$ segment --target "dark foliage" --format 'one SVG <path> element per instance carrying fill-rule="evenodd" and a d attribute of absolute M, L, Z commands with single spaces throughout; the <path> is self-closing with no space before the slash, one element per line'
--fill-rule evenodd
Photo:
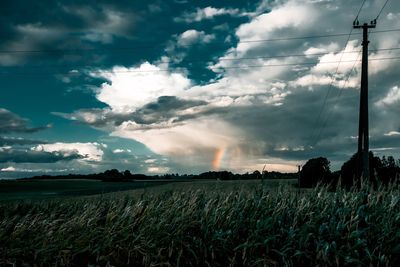
<path fill-rule="evenodd" d="M 257 170 L 252 173 L 237 174 L 227 171 L 211 171 L 202 173 L 198 175 L 189 175 L 185 174 L 181 175 L 177 174 L 152 175 L 138 174 L 133 174 L 128 170 L 121 172 L 115 168 L 102 173 L 85 175 L 77 174 L 73 174 L 54 176 L 47 175 L 37 176 L 28 179 L 83 179 L 100 180 L 106 182 L 130 182 L 140 180 L 182 180 L 201 179 L 224 180 L 242 180 L 265 179 L 296 179 L 299 174 L 293 173 L 265 172 L 262 174 Z"/>
<path fill-rule="evenodd" d="M 323 187 L 304 191 L 299 195 L 299 191 L 280 188 L 273 190 L 245 188 L 223 191 L 210 187 L 194 190 L 189 187 L 183 190 L 154 191 L 138 196 L 119 194 L 89 198 L 67 198 L 50 201 L 36 201 L 0 203 L 0 266 L 195 266 L 342 266 L 400 266 L 400 223 L 399 186 L 383 187 L 378 191 L 365 187 L 358 191 L 338 189 L 334 195 Z"/>
<path fill-rule="evenodd" d="M 315 158 L 308 160 L 306 164 L 303 167 L 300 173 L 300 187 L 313 187 L 320 183 L 330 184 L 332 175 L 330 169 L 330 163 L 327 159 L 323 157 L 318 157 L 320 158 Z"/>
<path fill-rule="evenodd" d="M 400 174 L 400 166 L 391 155 L 386 158 L 384 155 L 381 160 L 379 157 L 374 156 L 372 152 L 369 153 L 370 177 L 370 182 L 376 187 L 379 182 L 386 185 L 394 181 L 399 178 Z M 341 168 L 341 184 L 347 188 L 360 183 L 357 172 L 358 166 L 358 154 L 356 153 L 346 162 L 345 162 Z"/>
<path fill-rule="evenodd" d="M 272 172 L 264 171 L 263 174 L 262 173 L 264 179 L 297 179 L 298 177 L 298 173 L 284 173 L 273 171 Z"/>

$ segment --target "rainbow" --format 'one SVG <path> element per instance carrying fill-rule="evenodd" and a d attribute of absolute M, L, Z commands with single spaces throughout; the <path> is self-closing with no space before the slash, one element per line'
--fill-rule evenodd
<path fill-rule="evenodd" d="M 219 148 L 217 149 L 216 149 L 212 163 L 212 166 L 213 170 L 219 170 L 219 169 L 221 165 L 222 160 L 225 153 L 225 148 Z"/>

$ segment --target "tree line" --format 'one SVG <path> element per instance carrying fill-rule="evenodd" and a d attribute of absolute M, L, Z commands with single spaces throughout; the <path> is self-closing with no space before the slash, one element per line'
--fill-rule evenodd
<path fill-rule="evenodd" d="M 103 172 L 92 174 L 74 174 L 51 176 L 53 175 L 42 175 L 23 179 L 36 179 L 40 180 L 47 179 L 79 179 L 100 180 L 106 182 L 127 182 L 139 180 L 199 180 L 203 179 L 222 180 L 243 180 L 266 179 L 297 179 L 298 175 L 297 173 L 290 173 L 270 172 L 264 171 L 262 174 L 259 170 L 249 173 L 249 172 L 242 174 L 236 174 L 229 171 L 210 171 L 198 174 L 187 174 L 169 173 L 161 175 L 149 175 L 137 173 L 132 173 L 128 170 L 122 171 L 115 169 L 111 169 Z"/>
<path fill-rule="evenodd" d="M 349 188 L 356 185 L 360 186 L 361 180 L 358 176 L 357 171 L 359 167 L 358 164 L 358 155 L 356 152 L 349 160 L 344 163 L 339 171 L 333 172 L 330 169 L 330 163 L 328 159 L 324 157 L 309 159 L 300 172 L 299 187 L 313 187 L 320 183 L 335 186 L 340 185 Z M 381 158 L 374 156 L 372 152 L 369 153 L 369 164 L 370 166 L 369 181 L 375 188 L 380 184 L 386 185 L 390 183 L 397 182 L 400 180 L 400 160 L 395 160 L 393 156 L 384 156 Z"/>
<path fill-rule="evenodd" d="M 43 175 L 24 179 L 85 179 L 98 180 L 106 182 L 130 182 L 140 180 L 163 180 L 178 181 L 207 179 L 216 180 L 234 180 L 275 179 L 298 179 L 298 186 L 308 188 L 313 187 L 320 183 L 333 186 L 342 185 L 340 186 L 350 187 L 360 182 L 357 178 L 357 168 L 358 157 L 355 153 L 349 160 L 344 163 L 339 171 L 331 171 L 330 166 L 330 161 L 324 157 L 319 157 L 308 160 L 299 173 L 283 173 L 274 171 L 270 172 L 267 171 L 261 172 L 257 170 L 251 173 L 235 174 L 229 171 L 210 171 L 199 174 L 187 174 L 169 173 L 161 175 L 149 175 L 138 173 L 132 173 L 128 170 L 122 171 L 115 169 L 107 170 L 101 173 L 89 174 L 73 174 L 53 176 L 49 175 Z M 392 182 L 400 180 L 400 160 L 395 160 L 393 156 L 384 156 L 381 158 L 374 156 L 371 151 L 369 155 L 370 167 L 370 182 L 376 187 L 379 183 L 388 184 Z"/>

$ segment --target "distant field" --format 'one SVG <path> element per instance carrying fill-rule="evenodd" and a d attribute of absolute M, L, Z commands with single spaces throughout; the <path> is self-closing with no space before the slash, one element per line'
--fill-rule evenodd
<path fill-rule="evenodd" d="M 257 180 L 241 181 L 228 181 L 204 180 L 188 181 L 190 182 L 180 181 L 156 181 L 114 182 L 103 182 L 96 180 L 78 180 L 74 179 L 66 180 L 49 180 L 25 180 L 15 181 L 6 180 L 0 181 L 0 200 L 37 200 L 60 197 L 82 196 L 91 195 L 104 194 L 117 191 L 126 191 L 135 190 L 130 193 L 137 193 L 141 192 L 147 188 L 155 187 L 154 190 L 159 190 L 163 191 L 167 190 L 194 189 L 203 189 L 208 188 L 222 190 L 228 190 L 237 189 L 243 187 L 261 187 L 261 181 Z M 272 188 L 294 184 L 296 180 L 268 180 L 264 182 L 264 187 Z M 144 189 L 140 191 L 136 190 L 141 189 Z"/>
<path fill-rule="evenodd" d="M 339 189 L 335 192 L 329 192 L 323 187 L 304 191 L 293 187 L 294 181 L 278 181 L 229 181 L 204 181 L 172 183 L 126 191 L 87 196 L 55 198 L 32 201 L 0 201 L 0 266 L 297 266 L 400 266 L 400 186 L 375 190 L 365 187 L 360 191 L 347 191 Z"/>
<path fill-rule="evenodd" d="M 124 182 L 103 182 L 96 180 L 76 180 L 72 179 L 70 180 L 22 180 L 18 181 L 14 180 L 13 181 L 7 180 L 0 181 L 0 200 L 37 200 L 58 197 L 79 196 L 101 194 L 117 191 L 133 190 L 146 187 L 157 186 L 165 184 L 165 181 L 146 181 Z"/>

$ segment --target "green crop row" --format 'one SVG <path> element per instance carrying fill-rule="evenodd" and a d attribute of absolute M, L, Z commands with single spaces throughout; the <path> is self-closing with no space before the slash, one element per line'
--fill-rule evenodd
<path fill-rule="evenodd" d="M 248 266 L 339 266 L 347 265 L 360 266 L 400 266 L 400 190 L 397 185 L 374 191 L 368 188 L 360 190 L 330 192 L 322 187 L 304 192 L 288 190 L 284 186 L 274 190 L 252 189 L 240 189 L 230 192 L 203 189 L 197 190 L 193 189 L 144 194 L 140 197 L 125 195 L 117 196 L 58 200 L 35 202 L 15 202 L 0 204 L 0 265 L 19 266 Z"/>

